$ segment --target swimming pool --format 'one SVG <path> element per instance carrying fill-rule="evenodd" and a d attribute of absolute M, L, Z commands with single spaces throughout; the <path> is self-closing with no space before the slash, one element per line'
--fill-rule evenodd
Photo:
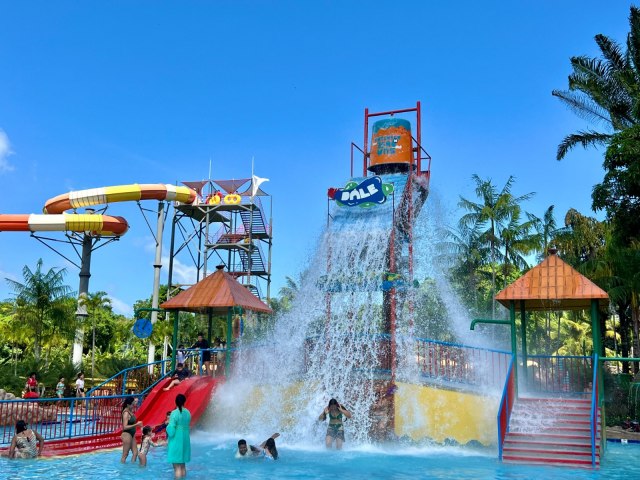
<path fill-rule="evenodd" d="M 278 442 L 280 459 L 275 462 L 260 460 L 236 460 L 234 456 L 237 439 L 204 432 L 195 432 L 192 436 L 192 460 L 188 465 L 188 479 L 198 480 L 243 478 L 259 480 L 264 479 L 333 479 L 337 478 L 360 479 L 488 479 L 523 480 L 544 478 L 561 480 L 604 479 L 611 480 L 640 478 L 640 462 L 636 461 L 640 453 L 640 444 L 609 444 L 604 464 L 599 471 L 500 464 L 494 452 L 453 447 L 396 447 L 389 449 L 366 447 L 338 452 L 326 450 L 321 446 L 309 448 L 298 446 L 281 438 Z M 143 470 L 137 465 L 119 463 L 119 450 L 66 458 L 12 461 L 0 458 L 0 478 L 9 480 L 47 478 L 59 480 L 74 479 L 113 479 L 152 478 L 156 480 L 173 478 L 172 467 L 165 461 L 166 449 L 160 446 L 150 452 L 148 466 Z M 257 443 L 264 439 L 248 438 L 249 443 Z"/>

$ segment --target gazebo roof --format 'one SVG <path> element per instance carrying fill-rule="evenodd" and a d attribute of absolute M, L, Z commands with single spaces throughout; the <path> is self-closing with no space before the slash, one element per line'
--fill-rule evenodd
<path fill-rule="evenodd" d="M 214 273 L 160 305 L 164 310 L 177 310 L 201 313 L 210 311 L 224 313 L 231 307 L 241 307 L 247 310 L 259 312 L 272 313 L 271 309 L 232 276 L 224 271 L 222 267 L 218 267 Z"/>
<path fill-rule="evenodd" d="M 510 301 L 525 301 L 525 310 L 578 310 L 590 308 L 592 298 L 598 300 L 600 306 L 606 306 L 609 301 L 607 293 L 558 257 L 555 253 L 551 253 L 547 258 L 496 295 L 495 299 L 508 308 Z"/>

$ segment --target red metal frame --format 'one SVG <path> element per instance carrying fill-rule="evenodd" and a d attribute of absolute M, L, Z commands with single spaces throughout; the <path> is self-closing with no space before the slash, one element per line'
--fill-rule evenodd
<path fill-rule="evenodd" d="M 364 149 L 362 150 L 352 143 L 351 151 L 352 157 L 351 176 L 353 176 L 353 148 L 354 146 L 363 153 L 363 176 L 366 177 L 368 173 L 368 165 L 370 153 L 368 153 L 369 121 L 369 117 L 388 116 L 393 116 L 397 114 L 415 112 L 416 118 L 416 137 L 411 137 L 416 145 L 413 147 L 414 157 L 411 167 L 415 167 L 416 174 L 430 178 L 431 157 L 422 146 L 421 133 L 421 103 L 418 101 L 415 108 L 410 108 L 371 113 L 368 108 L 365 108 L 364 117 Z M 422 160 L 428 160 L 428 166 L 426 170 L 422 172 Z"/>

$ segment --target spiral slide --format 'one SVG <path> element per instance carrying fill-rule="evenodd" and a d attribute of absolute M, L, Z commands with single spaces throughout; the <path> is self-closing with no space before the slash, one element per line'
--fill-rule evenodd
<path fill-rule="evenodd" d="M 0 231 L 28 231 L 32 232 L 53 231 L 63 231 L 80 232 L 89 231 L 97 234 L 109 236 L 120 236 L 126 233 L 128 229 L 128 222 L 123 217 L 97 214 L 64 214 L 66 210 L 125 201 L 154 200 L 176 201 L 189 204 L 194 202 L 197 196 L 195 191 L 187 187 L 164 184 L 132 184 L 128 185 L 96 188 L 67 193 L 49 200 L 45 203 L 44 214 L 0 214 Z"/>

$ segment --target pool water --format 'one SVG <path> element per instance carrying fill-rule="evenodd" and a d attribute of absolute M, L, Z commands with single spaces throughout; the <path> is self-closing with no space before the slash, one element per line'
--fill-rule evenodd
<path fill-rule="evenodd" d="M 604 464 L 599 471 L 551 467 L 537 467 L 501 464 L 496 458 L 494 451 L 475 450 L 456 447 L 395 447 L 391 449 L 368 447 L 338 451 L 327 451 L 321 446 L 306 448 L 290 443 L 282 437 L 277 441 L 280 457 L 276 462 L 259 459 L 234 459 L 237 439 L 204 432 L 194 432 L 192 436 L 192 461 L 187 465 L 189 480 L 217 479 L 333 479 L 337 478 L 356 479 L 509 479 L 517 480 L 538 479 L 640 479 L 640 446 L 636 444 L 609 444 Z M 145 469 L 131 463 L 119 464 L 120 452 L 115 450 L 58 459 L 14 460 L 0 458 L 0 478 L 4 480 L 41 479 L 123 479 L 150 478 L 157 480 L 173 478 L 172 466 L 166 462 L 166 447 L 153 448 L 148 456 L 148 465 Z M 256 438 L 247 438 L 249 443 L 260 443 Z"/>

